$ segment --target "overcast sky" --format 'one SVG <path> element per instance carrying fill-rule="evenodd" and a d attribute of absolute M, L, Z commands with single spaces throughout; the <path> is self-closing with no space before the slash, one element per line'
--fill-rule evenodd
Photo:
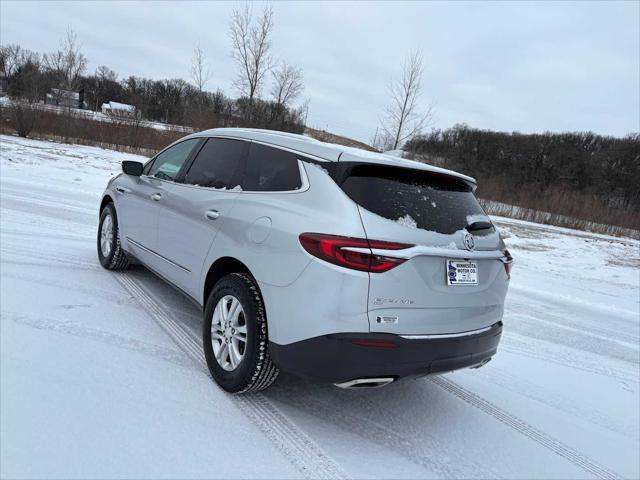
<path fill-rule="evenodd" d="M 366 141 L 371 139 L 387 99 L 386 91 L 390 78 L 399 74 L 403 57 L 410 49 L 421 48 L 425 59 L 423 103 L 435 103 L 434 128 L 446 128 L 460 122 L 479 128 L 526 132 L 591 130 L 601 134 L 622 135 L 640 130 L 640 1 L 620 2 L 463 3 L 459 2 L 417 3 L 351 3 L 273 2 L 276 28 L 272 46 L 276 57 L 303 68 L 306 82 L 305 98 L 310 98 L 309 125 Z M 190 59 L 195 43 L 200 42 L 214 73 L 206 88 L 236 96 L 231 84 L 236 70 L 230 55 L 228 28 L 230 13 L 241 3 L 131 2 L 36 3 L 0 1 L 0 43 L 16 43 L 42 53 L 56 48 L 68 24 L 75 29 L 89 62 L 89 71 L 106 64 L 122 77 L 137 75 L 156 79 L 179 77 L 189 80 Z M 263 4 L 252 5 L 257 12 Z"/>

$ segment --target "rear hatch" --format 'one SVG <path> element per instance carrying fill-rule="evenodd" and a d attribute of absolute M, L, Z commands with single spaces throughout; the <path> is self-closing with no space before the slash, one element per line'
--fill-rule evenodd
<path fill-rule="evenodd" d="M 406 258 L 400 265 L 381 273 L 371 272 L 368 305 L 370 331 L 409 335 L 422 335 L 460 333 L 488 327 L 501 319 L 508 281 L 508 276 L 502 263 L 504 246 L 497 231 L 475 198 L 471 184 L 465 179 L 439 172 L 383 165 L 355 164 L 342 164 L 335 178 L 345 193 L 358 204 L 364 228 L 369 240 L 407 243 L 406 249 L 390 251 L 372 249 L 375 254 Z"/>

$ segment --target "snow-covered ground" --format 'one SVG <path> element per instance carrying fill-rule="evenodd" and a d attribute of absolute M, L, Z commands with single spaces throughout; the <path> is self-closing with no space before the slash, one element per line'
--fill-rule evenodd
<path fill-rule="evenodd" d="M 377 390 L 347 391 L 283 376 L 265 393 L 241 397 L 225 395 L 208 377 L 199 348 L 200 314 L 192 304 L 140 266 L 116 275 L 100 268 L 95 255 L 96 210 L 107 179 L 118 172 L 120 161 L 137 157 L 91 147 L 66 145 L 1 136 L 0 141 L 0 477 L 128 478 L 179 477 L 269 478 L 318 477 L 385 478 L 591 478 L 638 477 L 640 473 L 639 354 L 640 242 L 499 218 L 494 220 L 512 235 L 506 240 L 516 260 L 505 316 L 505 331 L 498 355 L 484 368 L 394 384 Z"/>

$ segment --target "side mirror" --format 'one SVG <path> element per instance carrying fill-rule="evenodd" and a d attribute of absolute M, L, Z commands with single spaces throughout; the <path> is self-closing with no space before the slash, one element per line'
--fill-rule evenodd
<path fill-rule="evenodd" d="M 139 162 L 135 161 L 122 161 L 122 169 L 125 174 L 135 176 L 141 176 L 143 171 L 143 164 Z"/>

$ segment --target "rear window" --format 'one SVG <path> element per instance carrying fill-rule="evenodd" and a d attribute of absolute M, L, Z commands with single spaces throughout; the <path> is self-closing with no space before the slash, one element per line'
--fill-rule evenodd
<path fill-rule="evenodd" d="M 440 174 L 396 167 L 361 165 L 353 167 L 342 183 L 342 188 L 348 196 L 365 209 L 383 217 L 409 227 L 418 228 L 445 234 L 451 234 L 462 229 L 480 217 L 488 218 L 467 184 L 460 180 Z M 474 232 L 479 235 L 492 229 Z"/>

